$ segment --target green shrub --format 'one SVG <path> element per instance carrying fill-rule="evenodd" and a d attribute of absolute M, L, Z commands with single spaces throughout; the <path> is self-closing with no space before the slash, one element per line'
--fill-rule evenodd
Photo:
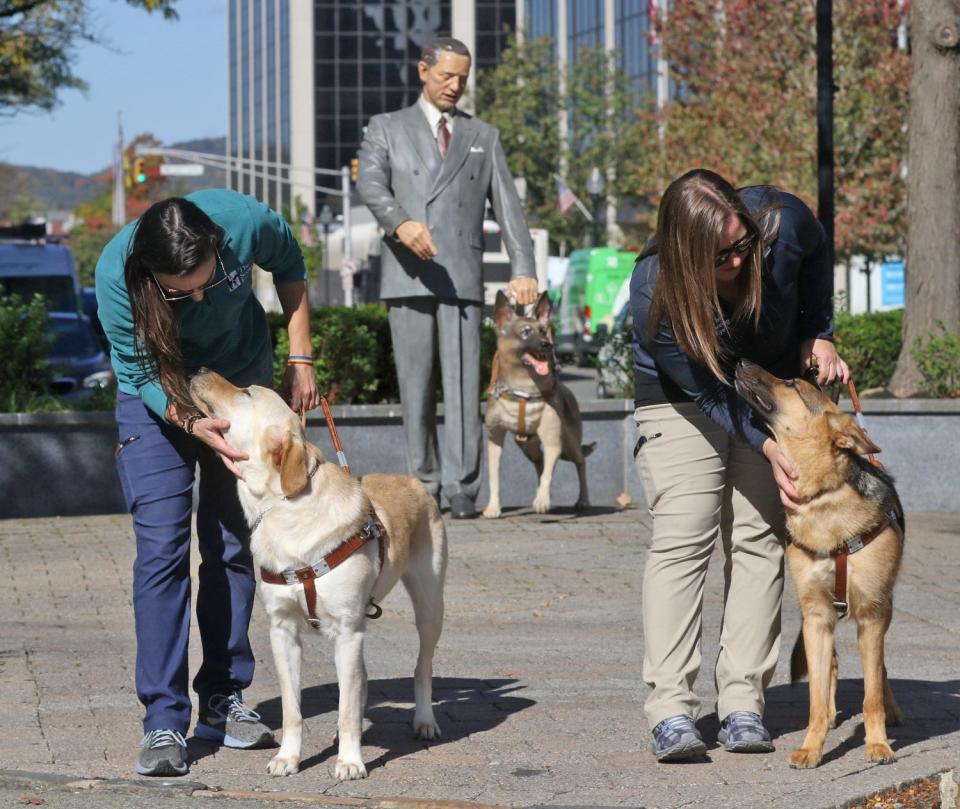
<path fill-rule="evenodd" d="M 911 350 L 911 356 L 917 364 L 924 381 L 922 387 L 924 393 L 939 398 L 960 398 L 960 333 L 948 331 L 942 322 L 937 321 L 938 331 L 916 340 Z"/>
<path fill-rule="evenodd" d="M 40 410 L 59 409 L 57 400 L 49 392 L 52 373 L 46 362 L 52 341 L 46 332 L 47 315 L 44 299 L 36 295 L 30 302 L 24 302 L 18 297 L 0 298 L 0 343 L 3 347 L 3 359 L 0 363 L 0 412 L 34 412 Z"/>
<path fill-rule="evenodd" d="M 335 402 L 343 404 L 373 404 L 399 401 L 399 390 L 393 356 L 387 309 L 375 303 L 356 308 L 338 307 L 318 307 L 312 311 L 310 325 L 318 387 L 321 393 L 328 397 L 336 389 Z M 274 384 L 279 385 L 285 369 L 289 343 L 281 314 L 271 313 L 269 317 L 274 346 Z M 496 336 L 492 327 L 484 323 L 481 329 L 481 391 L 485 391 L 490 376 L 492 361 L 496 348 Z M 442 402 L 442 392 L 438 373 L 437 384 L 437 399 Z"/>
<path fill-rule="evenodd" d="M 838 353 L 849 365 L 854 380 L 859 390 L 886 387 L 895 369 L 901 348 L 902 309 L 853 315 L 842 311 L 836 315 L 835 338 Z"/>

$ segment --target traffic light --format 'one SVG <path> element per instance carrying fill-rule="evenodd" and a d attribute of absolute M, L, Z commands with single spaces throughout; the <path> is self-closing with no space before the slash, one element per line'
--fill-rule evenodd
<path fill-rule="evenodd" d="M 143 158 L 136 158 L 134 162 L 133 176 L 134 180 L 137 184 L 142 184 L 146 182 L 147 176 L 145 171 Z"/>
<path fill-rule="evenodd" d="M 351 182 L 356 183 L 358 180 L 359 165 L 359 161 L 357 157 L 351 159 L 350 168 L 350 172 Z"/>

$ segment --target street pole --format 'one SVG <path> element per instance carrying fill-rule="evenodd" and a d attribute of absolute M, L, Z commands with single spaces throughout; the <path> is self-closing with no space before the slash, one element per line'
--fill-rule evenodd
<path fill-rule="evenodd" d="M 817 0 L 816 7 L 817 94 L 817 145 L 818 167 L 818 217 L 825 231 L 831 271 L 834 265 L 835 254 L 834 155 L 833 96 L 834 91 L 832 37 L 832 0 Z M 848 289 L 847 302 L 849 308 L 850 298 Z"/>
<path fill-rule="evenodd" d="M 112 209 L 112 222 L 114 226 L 121 226 L 125 224 L 125 179 L 123 167 L 123 146 L 122 113 L 118 111 L 118 132 L 117 141 L 114 152 L 114 167 Z"/>
<path fill-rule="evenodd" d="M 341 186 L 343 238 L 343 252 L 342 271 L 344 275 L 343 281 L 345 306 L 353 307 L 353 270 L 354 266 L 352 252 L 351 200 L 350 167 L 345 165 L 341 170 Z M 348 272 L 350 275 L 349 279 L 345 276 Z"/>

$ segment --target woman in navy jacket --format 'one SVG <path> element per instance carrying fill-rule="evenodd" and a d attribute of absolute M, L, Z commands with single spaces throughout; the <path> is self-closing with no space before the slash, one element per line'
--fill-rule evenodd
<path fill-rule="evenodd" d="M 725 599 L 716 672 L 721 744 L 734 752 L 760 752 L 774 749 L 763 722 L 764 690 L 773 673 L 779 652 L 783 566 L 784 508 L 797 505 L 791 465 L 731 385 L 735 362 L 745 357 L 781 377 L 796 377 L 815 364 L 821 384 L 850 375 L 832 342 L 833 271 L 823 230 L 807 206 L 795 196 L 766 186 L 735 190 L 723 177 L 699 168 L 674 181 L 661 199 L 655 240 L 640 256 L 630 284 L 634 329 L 636 460 L 653 520 L 653 535 L 643 582 L 644 679 L 652 690 L 644 704 L 658 760 L 685 760 L 707 751 L 694 722 L 701 706 L 692 688 L 701 663 L 703 588 L 708 560 L 719 537 L 725 550 Z"/>

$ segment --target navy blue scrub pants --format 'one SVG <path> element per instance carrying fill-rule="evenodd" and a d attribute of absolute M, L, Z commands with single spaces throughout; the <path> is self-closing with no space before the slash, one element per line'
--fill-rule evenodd
<path fill-rule="evenodd" d="M 197 619 L 204 658 L 192 685 L 204 707 L 211 694 L 244 690 L 253 679 L 254 661 L 247 634 L 256 587 L 247 526 L 237 496 L 235 477 L 206 445 L 156 416 L 138 397 L 119 392 L 116 413 L 119 430 L 117 468 L 127 505 L 132 516 L 137 548 L 133 572 L 133 599 L 137 641 L 136 692 L 145 709 L 144 730 L 169 729 L 187 733 L 192 710 L 188 687 L 188 646 L 191 605 L 190 556 L 192 496 L 196 465 L 200 467 L 197 531 L 201 557 L 196 604 Z"/>

